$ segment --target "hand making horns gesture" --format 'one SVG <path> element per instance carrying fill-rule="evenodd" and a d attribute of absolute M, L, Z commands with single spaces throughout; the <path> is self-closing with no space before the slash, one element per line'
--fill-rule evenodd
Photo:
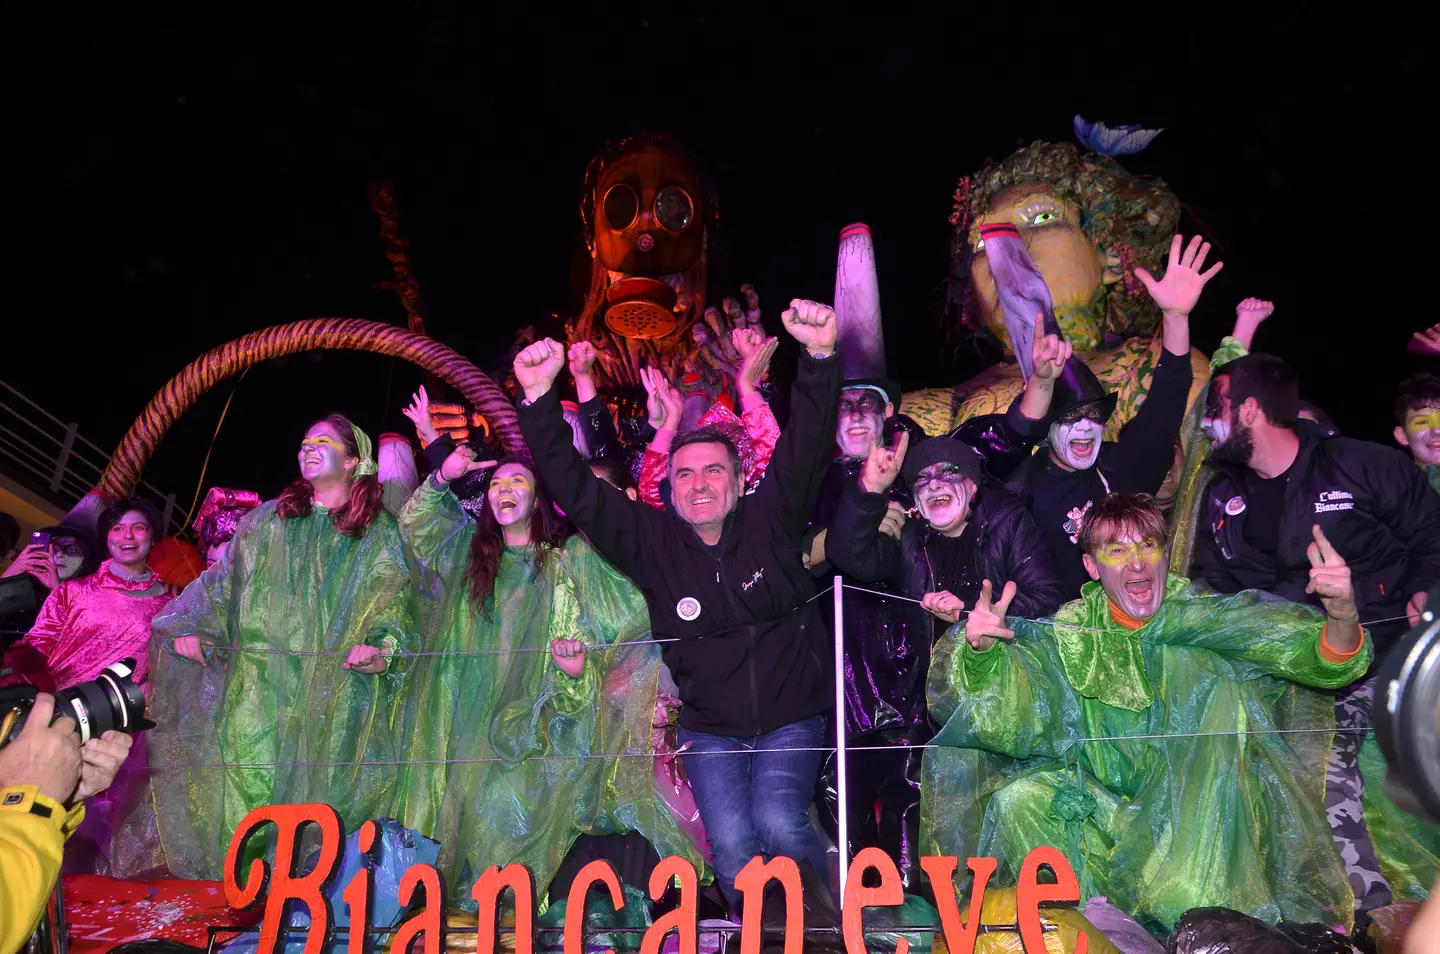
<path fill-rule="evenodd" d="M 877 439 L 862 465 L 859 478 L 862 489 L 869 493 L 882 493 L 889 489 L 899 475 L 908 446 L 909 432 L 902 428 L 896 434 L 893 444 L 887 447 Z"/>
<path fill-rule="evenodd" d="M 989 649 L 996 638 L 1014 639 L 1014 631 L 1005 627 L 1005 620 L 1010 604 L 1016 593 L 1016 584 L 1012 581 L 1006 583 L 999 601 L 992 604 L 992 583 L 987 579 L 982 582 L 982 590 L 976 605 L 970 612 L 966 624 L 966 639 L 975 650 L 983 652 Z"/>

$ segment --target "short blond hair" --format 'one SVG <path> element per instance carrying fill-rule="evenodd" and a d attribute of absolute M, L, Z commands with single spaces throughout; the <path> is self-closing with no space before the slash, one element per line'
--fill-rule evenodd
<path fill-rule="evenodd" d="M 1093 505 L 1083 518 L 1077 541 L 1084 553 L 1095 554 L 1104 546 L 1119 539 L 1128 531 L 1138 540 L 1153 540 L 1162 546 L 1168 543 L 1168 530 L 1164 516 L 1153 496 L 1149 494 L 1125 494 L 1111 492 Z"/>

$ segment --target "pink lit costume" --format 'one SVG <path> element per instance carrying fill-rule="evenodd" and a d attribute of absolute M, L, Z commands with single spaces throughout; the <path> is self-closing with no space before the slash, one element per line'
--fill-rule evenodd
<path fill-rule="evenodd" d="M 112 561 L 107 559 L 93 575 L 62 583 L 45 601 L 31 631 L 7 653 L 7 663 L 16 670 L 0 684 L 30 683 L 50 692 L 95 679 L 109 664 L 128 658 L 136 659 L 136 682 L 143 682 L 148 674 L 151 619 L 172 599 L 168 588 L 152 573 L 146 580 L 132 581 L 111 571 Z M 144 735 L 137 735 L 129 757 L 110 790 L 86 802 L 86 818 L 67 851 L 66 871 L 109 873 L 116 837 L 115 822 L 130 796 L 144 791 L 146 761 Z M 76 850 L 86 838 L 96 845 L 96 857 L 87 859 Z"/>
<path fill-rule="evenodd" d="M 747 492 L 753 489 L 764 475 L 780 432 L 779 425 L 768 403 L 758 398 L 738 418 L 726 404 L 716 401 L 697 422 L 699 427 L 712 426 L 730 438 L 740 456 Z M 640 499 L 654 508 L 663 509 L 664 505 L 660 492 L 660 482 L 668 476 L 668 454 L 647 447 L 642 461 L 638 490 Z"/>

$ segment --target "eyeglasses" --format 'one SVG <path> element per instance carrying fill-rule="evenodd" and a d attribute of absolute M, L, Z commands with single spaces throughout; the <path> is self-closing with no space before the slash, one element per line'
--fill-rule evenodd
<path fill-rule="evenodd" d="M 1100 423 L 1104 422 L 1105 416 L 1102 404 L 1092 403 L 1068 410 L 1057 417 L 1057 424 L 1072 425 L 1082 420 L 1090 420 Z"/>
<path fill-rule="evenodd" d="M 873 394 L 866 394 L 853 398 L 842 398 L 839 403 L 839 412 L 841 416 L 856 415 L 867 415 L 879 413 L 884 409 L 878 396 Z"/>
<path fill-rule="evenodd" d="M 652 210 L 654 219 L 667 231 L 678 233 L 683 231 L 691 224 L 694 214 L 694 204 L 690 195 L 681 187 L 673 185 L 661 188 L 656 194 Z M 617 183 L 608 189 L 602 201 L 602 208 L 606 222 L 612 230 L 622 231 L 633 225 L 639 215 L 640 199 L 634 188 L 625 183 Z"/>

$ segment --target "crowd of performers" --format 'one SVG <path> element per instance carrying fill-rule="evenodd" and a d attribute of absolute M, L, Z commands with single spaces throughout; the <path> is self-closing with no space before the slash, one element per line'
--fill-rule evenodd
<path fill-rule="evenodd" d="M 835 573 L 865 588 L 844 595 L 851 850 L 875 844 L 895 858 L 910 893 L 932 893 L 917 863 L 922 854 L 993 855 L 1010 884 L 1031 847 L 1053 844 L 1074 864 L 1082 887 L 1163 931 L 1194 906 L 1224 905 L 1265 919 L 1350 924 L 1357 909 L 1427 894 L 1436 881 L 1440 831 L 1401 812 L 1382 792 L 1383 761 L 1366 729 L 1370 671 L 1440 583 L 1440 379 L 1423 375 L 1404 384 L 1394 435 L 1407 452 L 1351 439 L 1305 417 L 1295 375 L 1279 357 L 1248 351 L 1269 304 L 1248 300 L 1218 355 L 1203 406 L 1213 474 L 1197 506 L 1192 558 L 1171 548 L 1174 524 L 1154 501 L 1174 464 L 1192 378 L 1188 318 L 1210 276 L 1207 245 L 1175 236 L 1163 275 L 1139 274 L 1162 316 L 1161 351 L 1145 401 L 1116 441 L 1103 440 L 1116 401 L 1065 341 L 1036 318 L 1028 382 L 991 437 L 1019 450 L 1020 468 L 999 473 L 998 457 L 952 436 L 930 437 L 896 412 L 900 389 L 885 377 L 844 378 L 832 308 L 796 299 L 781 320 L 800 350 L 783 433 L 762 389 L 778 342 L 753 325 L 733 331 L 739 412 L 720 402 L 698 409 L 664 372 L 644 370 L 651 438 L 632 469 L 592 384 L 595 348 L 541 339 L 514 357 L 518 412 L 530 456 L 499 457 L 435 430 L 423 388 L 410 407 L 431 470 L 403 503 L 387 511 L 370 437 L 339 413 L 313 423 L 300 438 L 297 479 L 274 500 L 216 488 L 195 523 L 210 568 L 182 590 L 164 583 L 149 561 L 162 527 L 148 503 L 121 500 L 103 513 L 96 533 L 64 525 L 8 565 L 50 591 L 33 626 L 7 650 L 5 680 L 61 689 L 91 679 L 116 658 L 135 656 L 156 724 L 70 846 L 70 869 L 215 879 L 240 818 L 261 804 L 324 802 L 350 826 L 389 816 L 436 840 L 455 901 L 489 865 L 527 864 L 542 895 L 576 852 L 611 853 L 626 880 L 644 886 L 647 857 L 681 855 L 704 867 L 738 916 L 735 876 L 753 855 L 789 855 L 820 888 L 834 879 L 824 839 L 834 836 L 834 676 L 829 585 Z M 579 403 L 568 415 L 559 394 L 567 368 Z"/>

